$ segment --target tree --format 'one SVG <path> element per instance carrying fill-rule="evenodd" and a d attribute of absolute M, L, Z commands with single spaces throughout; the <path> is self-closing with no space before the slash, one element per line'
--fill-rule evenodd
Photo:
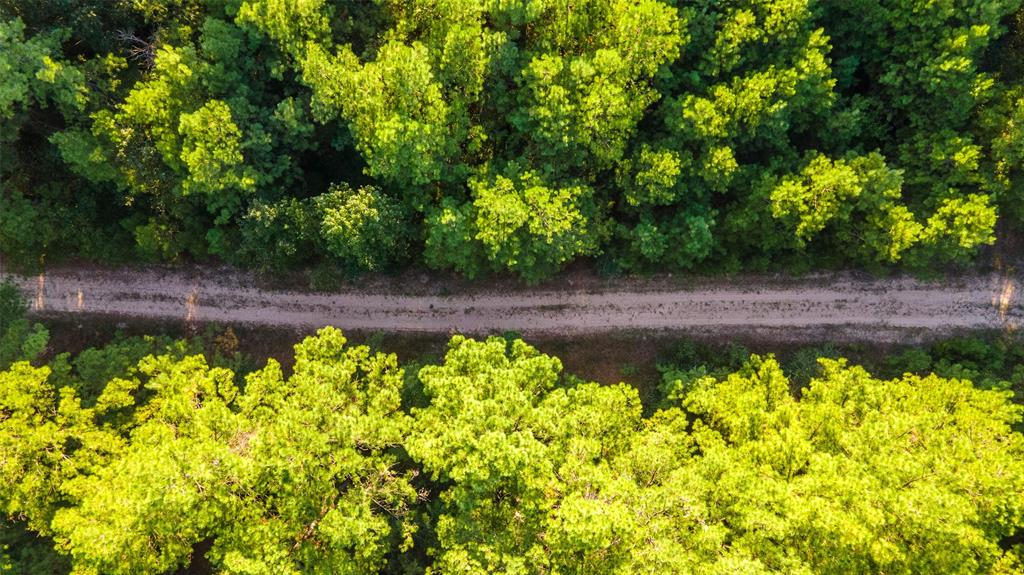
<path fill-rule="evenodd" d="M 588 255 L 596 253 L 600 241 L 601 219 L 593 200 L 593 190 L 583 185 L 555 188 L 545 184 L 539 175 L 529 171 L 516 174 L 513 166 L 509 177 L 498 175 L 491 180 L 482 178 L 470 182 L 474 195 L 476 238 L 482 243 L 488 258 L 495 267 L 517 271 L 528 281 L 538 281 L 578 255 Z"/>
<path fill-rule="evenodd" d="M 412 0 L 356 3 L 282 0 L 66 1 L 0 0 L 4 21 L 0 118 L 10 150 L 0 160 L 6 190 L 0 199 L 0 246 L 21 265 L 39 265 L 47 255 L 77 255 L 104 260 L 216 258 L 270 272 L 301 266 L 370 271 L 414 260 L 471 276 L 510 269 L 532 283 L 555 273 L 570 261 L 594 257 L 605 271 L 788 269 L 800 272 L 817 266 L 924 267 L 968 260 L 993 239 L 998 219 L 1019 220 L 1019 104 L 1020 0 L 974 0 L 817 3 L 800 0 L 713 1 L 587 0 L 573 3 Z M 334 203 L 333 186 L 347 187 L 385 212 L 401 213 L 401 239 L 375 255 L 363 248 L 380 243 L 379 226 L 336 217 L 325 227 L 316 201 Z M 552 231 L 540 233 L 522 215 L 541 211 Z M 517 216 L 506 223 L 492 213 L 498 206 Z"/>
<path fill-rule="evenodd" d="M 338 258 L 348 269 L 358 271 L 373 271 L 385 269 L 404 258 L 409 232 L 405 213 L 401 204 L 372 187 L 364 187 L 354 191 L 347 186 L 337 186 L 327 193 L 313 199 L 321 221 L 321 235 L 328 253 Z"/>
<path fill-rule="evenodd" d="M 3 74 L 4 82 L 0 86 L 0 144 L 9 144 L 17 140 L 20 125 L 27 119 L 27 114 L 34 105 L 47 106 L 53 103 L 63 112 L 70 114 L 83 108 L 86 96 L 83 74 L 60 57 L 60 45 L 68 36 L 68 30 L 57 29 L 25 38 L 25 24 L 20 18 L 0 20 L 0 70 Z"/>
<path fill-rule="evenodd" d="M 683 347 L 666 373 L 666 401 L 649 416 L 631 385 L 595 385 L 562 373 L 561 362 L 515 338 L 452 339 L 443 362 L 429 363 L 407 380 L 395 357 L 348 345 L 340 331 L 327 327 L 297 345 L 289 377 L 275 360 L 244 376 L 196 354 L 196 343 L 137 337 L 72 357 L 62 353 L 41 368 L 20 361 L 0 373 L 0 502 L 4 515 L 0 543 L 17 541 L 22 552 L 0 554 L 17 567 L 63 564 L 46 546 L 66 557 L 76 572 L 166 572 L 203 563 L 231 573 L 361 573 L 369 572 L 560 573 L 704 572 L 708 573 L 1017 572 L 1022 564 L 1012 541 L 1024 522 L 1024 439 L 1018 431 L 1024 408 L 1010 401 L 1017 372 L 1021 349 L 954 340 L 892 364 L 944 373 L 880 379 L 842 359 L 820 358 L 817 371 L 804 365 L 811 356 L 838 356 L 834 347 L 798 354 L 795 365 L 805 386 L 798 389 L 772 357 L 753 356 L 737 345 L 722 351 Z M 978 377 L 987 391 L 958 376 Z"/>
<path fill-rule="evenodd" d="M 1010 427 L 1020 420 L 1021 408 L 1008 402 L 1006 393 L 977 390 L 967 381 L 908 375 L 896 380 L 879 380 L 841 360 L 821 360 L 823 371 L 796 400 L 777 362 L 755 356 L 741 370 L 722 379 L 702 377 L 683 390 L 678 404 L 643 420 L 635 390 L 624 386 L 599 387 L 561 378 L 560 363 L 520 342 L 492 338 L 485 342 L 455 338 L 442 366 L 423 367 L 419 376 L 431 404 L 412 412 L 416 422 L 407 443 L 409 452 L 443 488 L 435 567 L 438 571 L 539 573 L 581 570 L 598 573 L 664 571 L 832 573 L 933 570 L 968 573 L 1011 567 L 1015 560 L 998 545 L 1021 522 L 1024 469 L 1016 460 L 1024 445 Z M 953 520 L 946 510 L 959 509 Z"/>
<path fill-rule="evenodd" d="M 609 468 L 611 458 L 629 445 L 641 422 L 637 391 L 624 385 L 604 388 L 591 384 L 556 389 L 562 368 L 558 359 L 541 354 L 520 340 L 508 341 L 496 337 L 480 343 L 457 336 L 452 340 L 443 365 L 423 367 L 418 375 L 431 405 L 413 410 L 414 428 L 407 441 L 408 452 L 444 489 L 439 495 L 442 506 L 436 525 L 439 546 L 433 568 L 437 572 L 490 573 L 538 573 L 580 569 L 590 572 L 624 572 L 631 546 L 643 543 L 643 517 L 631 514 L 629 495 L 620 492 L 630 479 Z"/>
<path fill-rule="evenodd" d="M 447 151 L 452 147 L 448 134 L 448 108 L 430 66 L 426 47 L 416 44 L 410 46 L 390 41 L 382 47 L 376 61 L 361 66 L 350 51 L 343 50 L 332 56 L 317 46 L 310 49 L 303 64 L 303 77 L 314 92 L 313 109 L 319 121 L 327 121 L 341 114 L 349 121 L 359 149 L 368 163 L 368 174 L 398 186 L 421 186 L 441 178 L 441 167 Z"/>
<path fill-rule="evenodd" d="M 1021 436 L 1010 429 L 1021 418 L 1021 407 L 1008 403 L 1006 393 L 976 390 L 968 381 L 906 375 L 889 381 L 875 379 L 861 368 L 847 366 L 845 360 L 820 360 L 824 372 L 796 400 L 776 361 L 754 357 L 746 369 L 721 381 L 705 377 L 681 402 L 694 419 L 692 429 L 701 457 L 694 462 L 707 482 L 701 497 L 714 517 L 729 526 L 728 547 L 764 568 L 785 572 L 845 573 L 866 571 L 975 573 L 989 571 L 1013 561 L 1000 547 L 999 540 L 1014 532 L 1021 516 L 1022 471 L 1016 455 L 1022 447 Z M 997 473 L 981 473 L 981 468 L 1003 470 Z"/>
<path fill-rule="evenodd" d="M 345 339 L 338 330 L 325 329 L 296 346 L 294 373 L 286 380 L 276 361 L 247 377 L 244 391 L 238 390 L 231 370 L 209 367 L 201 356 L 145 358 L 139 365 L 144 383 L 113 379 L 101 397 L 120 398 L 122 407 L 131 405 L 138 390 L 145 389 L 150 398 L 138 407 L 123 450 L 104 466 L 94 468 L 66 485 L 71 504 L 57 510 L 52 524 L 59 546 L 71 555 L 77 568 L 116 573 L 170 570 L 189 563 L 197 543 L 212 542 L 207 558 L 220 567 L 237 573 L 361 573 L 382 568 L 387 554 L 408 534 L 402 521 L 409 503 L 417 499 L 407 476 L 393 469 L 397 461 L 391 449 L 403 439 L 406 417 L 399 410 L 402 375 L 394 357 L 371 353 L 367 347 L 345 348 Z"/>
<path fill-rule="evenodd" d="M 46 350 L 49 339 L 49 331 L 40 323 L 30 323 L 26 317 L 27 308 L 20 289 L 8 279 L 0 283 L 0 370 L 6 369 L 18 360 L 33 361 L 39 358 Z"/>

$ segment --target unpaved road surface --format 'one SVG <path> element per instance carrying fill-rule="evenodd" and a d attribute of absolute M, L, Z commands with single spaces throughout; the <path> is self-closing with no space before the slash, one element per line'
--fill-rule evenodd
<path fill-rule="evenodd" d="M 448 295 L 377 285 L 367 290 L 320 293 L 262 288 L 248 273 L 216 268 L 178 270 L 158 268 L 118 270 L 61 268 L 36 276 L 11 276 L 27 294 L 34 314 L 100 314 L 131 318 L 267 325 L 304 328 L 332 325 L 351 330 L 486 333 L 516 331 L 525 334 L 567 335 L 617 330 L 670 330 L 733 334 L 771 330 L 826 335 L 832 340 L 903 340 L 924 332 L 933 334 L 972 329 L 1014 329 L 1024 324 L 1024 299 L 1020 295 L 1020 277 L 1004 275 L 967 276 L 931 282 L 908 278 L 860 279 L 850 275 L 820 276 L 797 280 L 745 277 L 717 281 L 645 280 L 594 281 L 577 288 L 462 292 Z"/>

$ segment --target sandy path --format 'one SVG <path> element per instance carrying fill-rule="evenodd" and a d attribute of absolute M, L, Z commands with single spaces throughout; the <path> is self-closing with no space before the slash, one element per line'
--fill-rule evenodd
<path fill-rule="evenodd" d="M 104 314 L 151 319 L 242 323 L 299 327 L 334 325 L 347 329 L 402 331 L 486 333 L 512 330 L 527 334 L 572 334 L 624 329 L 723 331 L 778 329 L 824 329 L 835 339 L 899 339 L 904 331 L 1014 328 L 1024 324 L 1024 299 L 1019 294 L 1020 278 L 1007 276 L 971 276 L 936 283 L 904 278 L 867 280 L 841 276 L 781 281 L 743 277 L 686 287 L 666 287 L 665 281 L 637 280 L 627 292 L 621 282 L 572 291 L 522 290 L 441 295 L 346 291 L 332 294 L 262 289 L 246 274 L 229 270 L 177 271 L 147 269 L 126 271 L 58 269 L 36 277 L 12 276 L 30 297 L 35 314 Z"/>

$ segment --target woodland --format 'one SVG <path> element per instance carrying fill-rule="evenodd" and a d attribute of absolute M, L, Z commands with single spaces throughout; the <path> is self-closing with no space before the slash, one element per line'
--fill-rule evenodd
<path fill-rule="evenodd" d="M 923 269 L 971 261 L 980 248 L 1022 225 L 1024 15 L 1019 0 L 585 0 L 0 0 L 0 250 L 12 265 L 30 268 L 70 257 L 107 263 L 217 261 L 268 272 L 320 266 L 352 274 L 422 265 L 474 277 L 505 271 L 535 283 L 579 259 L 604 272 L 790 270 L 848 267 Z"/>
<path fill-rule="evenodd" d="M 574 264 L 602 277 L 673 273 L 710 275 L 841 270 L 927 274 L 982 268 L 988 246 L 1017 245 L 1024 222 L 1024 11 L 1021 0 L 0 0 L 0 272 L 36 273 L 50 265 L 228 265 L 271 277 L 302 270 L 357 283 L 366 275 L 430 269 L 469 282 L 500 276 L 535 285 Z M 287 357 L 245 354 L 230 327 L 199 334 L 114 336 L 70 350 L 54 343 L 66 325 L 32 315 L 15 283 L 0 283 L 0 573 L 72 575 L 505 574 L 513 575 L 1024 574 L 1024 337 L 1010 329 L 861 354 L 826 344 L 786 354 L 684 340 L 656 364 L 657 382 L 596 383 L 566 372 L 562 362 L 513 334 L 474 338 L 454 334 L 439 356 L 402 356 L 351 341 L 335 326 L 301 338 Z"/>

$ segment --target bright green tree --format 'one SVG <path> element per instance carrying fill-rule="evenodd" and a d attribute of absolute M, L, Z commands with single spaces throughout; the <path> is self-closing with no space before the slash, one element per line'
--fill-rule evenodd
<path fill-rule="evenodd" d="M 70 554 L 77 569 L 109 573 L 162 572 L 190 563 L 197 543 L 211 541 L 207 559 L 234 573 L 362 573 L 381 569 L 389 552 L 410 535 L 402 520 L 416 493 L 398 470 L 392 447 L 402 442 L 407 419 L 399 410 L 402 375 L 393 356 L 374 354 L 364 347 L 347 348 L 338 330 L 326 329 L 296 346 L 294 373 L 286 379 L 276 361 L 247 377 L 244 391 L 239 390 L 229 369 L 209 367 L 201 356 L 146 358 L 139 364 L 148 401 L 137 406 L 127 443 L 116 458 L 79 476 L 65 486 L 71 504 L 57 511 L 52 525 L 59 545 Z M 112 380 L 102 395 L 127 407 L 140 389 L 140 381 Z"/>
<path fill-rule="evenodd" d="M 823 371 L 796 400 L 776 361 L 754 357 L 745 369 L 722 380 L 703 378 L 684 394 L 682 405 L 693 419 L 692 432 L 701 457 L 693 462 L 705 482 L 697 498 L 728 532 L 723 542 L 759 569 L 780 572 L 834 573 L 871 572 L 925 572 L 973 573 L 997 571 L 1014 563 L 999 545 L 1001 540 L 1014 532 L 1021 521 L 1024 474 L 1017 455 L 1024 444 L 1010 427 L 1021 419 L 1021 408 L 1008 402 L 1006 393 L 977 390 L 967 381 L 908 375 L 891 381 L 875 379 L 859 367 L 848 367 L 844 360 L 821 360 Z"/>

